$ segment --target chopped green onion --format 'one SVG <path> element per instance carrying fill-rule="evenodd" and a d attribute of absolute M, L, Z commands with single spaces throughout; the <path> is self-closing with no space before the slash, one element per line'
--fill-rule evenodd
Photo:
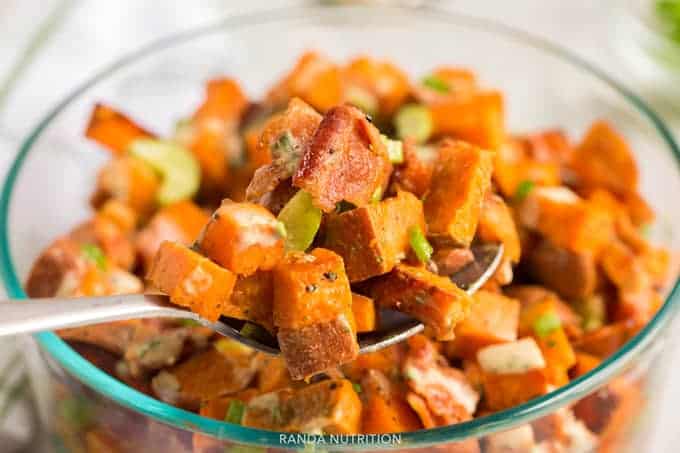
<path fill-rule="evenodd" d="M 199 164 L 193 154 L 177 143 L 153 139 L 137 139 L 130 146 L 129 151 L 131 155 L 144 161 L 160 175 L 162 181 L 156 197 L 159 204 L 166 205 L 179 201 L 192 198 L 198 190 L 201 176 Z"/>
<path fill-rule="evenodd" d="M 235 399 L 230 401 L 225 418 L 226 422 L 234 424 L 241 424 L 245 410 L 245 404 L 239 400 Z"/>
<path fill-rule="evenodd" d="M 390 162 L 394 164 L 398 164 L 403 163 L 404 159 L 403 148 L 403 143 L 399 140 L 393 140 L 382 134 L 381 133 L 381 138 L 383 142 L 386 146 Z"/>
<path fill-rule="evenodd" d="M 285 243 L 286 249 L 304 251 L 311 245 L 317 233 L 320 226 L 322 214 L 321 210 L 313 205 L 311 194 L 303 190 L 299 190 L 288 202 L 279 213 L 278 219 L 284 226 L 287 233 Z"/>
<path fill-rule="evenodd" d="M 431 245 L 427 240 L 420 228 L 421 227 L 415 226 L 409 230 L 409 238 L 411 247 L 415 253 L 417 257 L 421 262 L 425 263 L 429 262 L 433 252 L 433 249 Z"/>
<path fill-rule="evenodd" d="M 605 301 L 601 296 L 593 295 L 573 302 L 574 309 L 581 316 L 581 326 L 585 332 L 590 332 L 603 326 L 606 321 L 606 305 Z"/>
<path fill-rule="evenodd" d="M 89 243 L 87 244 L 81 244 L 81 251 L 85 258 L 90 261 L 94 263 L 100 270 L 106 270 L 107 266 L 107 259 L 104 253 L 101 248 L 94 244 Z"/>
<path fill-rule="evenodd" d="M 450 88 L 447 82 L 442 79 L 438 77 L 433 75 L 429 75 L 422 79 L 422 85 L 435 91 L 442 93 L 446 93 L 450 92 Z"/>
<path fill-rule="evenodd" d="M 281 238 L 285 238 L 287 237 L 287 233 L 285 225 L 283 222 L 277 220 L 275 225 L 275 229 L 277 233 Z"/>
<path fill-rule="evenodd" d="M 403 139 L 408 137 L 413 138 L 416 142 L 421 143 L 427 142 L 433 130 L 433 121 L 429 110 L 425 106 L 418 104 L 408 104 L 400 109 L 395 116 L 394 121 L 398 138 Z"/>
<path fill-rule="evenodd" d="M 529 194 L 535 186 L 534 182 L 530 180 L 522 180 L 518 185 L 515 191 L 514 197 L 516 201 L 523 201 Z"/>
<path fill-rule="evenodd" d="M 358 383 L 353 383 L 352 385 L 355 392 L 358 394 L 362 393 L 363 390 L 361 385 Z"/>
<path fill-rule="evenodd" d="M 541 338 L 545 337 L 561 327 L 561 320 L 555 312 L 551 311 L 542 315 L 535 320 L 533 326 L 534 332 Z"/>
<path fill-rule="evenodd" d="M 655 7 L 657 16 L 662 26 L 662 32 L 670 39 L 680 44 L 680 0 L 657 0 Z"/>
<path fill-rule="evenodd" d="M 197 327 L 201 325 L 199 322 L 189 319 L 183 319 L 179 321 L 179 324 L 184 327 Z"/>
<path fill-rule="evenodd" d="M 374 192 L 372 195 L 371 200 L 371 202 L 376 203 L 381 201 L 382 200 L 383 190 L 382 192 L 382 187 L 378 187 Z"/>

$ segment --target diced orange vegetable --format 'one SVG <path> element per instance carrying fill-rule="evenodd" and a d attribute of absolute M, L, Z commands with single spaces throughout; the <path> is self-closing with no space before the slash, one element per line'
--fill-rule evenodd
<path fill-rule="evenodd" d="M 521 223 L 525 226 L 541 233 L 552 241 L 556 246 L 561 247 L 577 252 L 586 252 L 597 253 L 613 236 L 613 225 L 611 215 L 599 207 L 583 199 L 565 187 L 540 187 L 532 190 L 518 208 L 518 216 Z"/>
<path fill-rule="evenodd" d="M 249 276 L 239 276 L 236 281 L 231 297 L 231 303 L 224 306 L 222 314 L 226 316 L 241 319 L 249 320 L 263 327 L 269 331 L 274 332 L 272 313 L 273 287 L 273 277 L 271 272 L 259 271 Z"/>
<path fill-rule="evenodd" d="M 511 199 L 516 197 L 518 189 L 522 184 L 532 183 L 538 186 L 556 186 L 561 183 L 560 170 L 559 164 L 554 161 L 540 161 L 532 158 L 525 143 L 521 139 L 513 138 L 508 140 L 497 150 L 494 162 L 494 170 L 493 177 L 501 193 L 507 198 Z"/>
<path fill-rule="evenodd" d="M 89 138 L 96 141 L 117 155 L 126 152 L 130 144 L 135 140 L 141 138 L 151 138 L 155 135 L 134 122 L 122 113 L 109 106 L 98 103 L 94 108 L 89 121 L 85 135 Z"/>
<path fill-rule="evenodd" d="M 375 330 L 376 326 L 376 311 L 374 302 L 371 298 L 354 293 L 352 293 L 352 310 L 356 325 L 356 330 L 358 333 L 365 332 L 369 332 Z"/>
<path fill-rule="evenodd" d="M 358 355 L 358 349 L 354 317 L 352 311 L 352 295 L 341 257 L 329 250 L 316 248 L 310 254 L 298 253 L 290 253 L 274 268 L 274 324 L 279 328 L 277 336 L 282 353 L 287 363 L 293 379 L 300 379 L 352 360 Z"/>
<path fill-rule="evenodd" d="M 298 61 L 293 69 L 268 92 L 266 99 L 268 103 L 275 106 L 284 104 L 293 97 L 299 97 L 319 111 L 324 112 L 341 103 L 343 96 L 343 84 L 340 68 L 326 57 L 315 52 L 306 52 Z"/>
<path fill-rule="evenodd" d="M 324 117 L 308 146 L 293 178 L 293 185 L 310 193 L 316 206 L 326 212 L 335 211 L 337 202 L 346 201 L 360 208 L 374 200 L 376 193 L 384 193 L 387 186 L 392 169 L 387 150 L 378 130 L 359 109 L 348 105 L 341 105 L 331 109 Z"/>
<path fill-rule="evenodd" d="M 622 195 L 622 201 L 633 223 L 638 227 L 652 223 L 655 219 L 655 214 L 652 207 L 636 192 L 628 192 Z"/>
<path fill-rule="evenodd" d="M 483 372 L 483 384 L 486 406 L 490 409 L 494 411 L 506 409 L 513 407 L 545 394 L 550 390 L 550 386 L 546 376 L 542 369 L 534 369 L 524 373 L 518 374 L 499 374 Z"/>
<path fill-rule="evenodd" d="M 597 367 L 601 363 L 601 359 L 593 355 L 584 352 L 576 351 L 575 356 L 576 361 L 574 365 L 570 371 L 570 375 L 575 378 L 586 374 Z"/>
<path fill-rule="evenodd" d="M 293 386 L 293 382 L 287 367 L 285 360 L 278 357 L 266 357 L 263 365 L 258 373 L 256 383 L 258 392 L 263 393 L 267 393 Z"/>
<path fill-rule="evenodd" d="M 516 340 L 519 320 L 520 304 L 516 299 L 509 298 L 501 294 L 483 290 L 479 290 L 474 296 L 468 316 L 456 326 L 454 340 L 446 345 L 447 355 L 461 357 L 474 360 L 478 349 L 493 344 Z"/>
<path fill-rule="evenodd" d="M 161 244 L 147 277 L 154 286 L 169 296 L 171 301 L 175 304 L 188 307 L 192 310 L 208 320 L 215 321 L 220 317 L 225 305 L 231 303 L 230 298 L 236 279 L 235 275 L 228 270 L 223 268 L 181 244 L 166 241 Z"/>
<path fill-rule="evenodd" d="M 387 273 L 402 259 L 406 257 L 410 249 L 409 232 L 414 226 L 425 232 L 422 202 L 409 192 L 399 192 L 396 197 L 387 198 L 381 202 L 350 210 L 340 214 L 331 215 L 326 218 L 324 246 L 334 251 L 343 257 L 347 274 L 351 282 L 363 281 L 371 277 Z"/>
<path fill-rule="evenodd" d="M 261 206 L 250 203 L 238 203 L 225 199 L 220 206 L 213 214 L 197 242 L 199 249 L 212 260 L 235 273 L 241 275 L 250 275 L 259 270 L 271 270 L 281 258 L 284 250 L 284 238 L 281 233 L 279 224 L 273 214 Z"/>
<path fill-rule="evenodd" d="M 435 166 L 430 189 L 424 201 L 424 209 L 429 235 L 445 237 L 460 245 L 468 246 L 475 234 L 484 198 L 490 186 L 490 178 L 493 167 L 493 154 L 461 141 L 447 141 L 439 146 L 439 156 Z"/>
<path fill-rule="evenodd" d="M 135 241 L 137 251 L 142 259 L 145 269 L 148 269 L 161 243 L 166 240 L 179 242 L 185 245 L 192 244 L 210 218 L 208 214 L 191 201 L 182 201 L 167 206 L 158 211 L 144 228 L 138 232 Z"/>
<path fill-rule="evenodd" d="M 517 229 L 513 218 L 512 213 L 501 197 L 494 194 L 488 193 L 483 202 L 477 232 L 480 239 L 485 242 L 499 242 L 504 244 L 504 257 L 514 263 L 518 263 L 521 255 L 521 246 Z"/>
<path fill-rule="evenodd" d="M 620 241 L 611 241 L 601 254 L 600 261 L 605 274 L 619 289 L 623 291 L 636 292 L 640 291 L 649 285 L 649 277 L 646 272 L 640 259 L 634 254 L 632 250 Z"/>
<path fill-rule="evenodd" d="M 467 316 L 472 300 L 470 296 L 451 282 L 448 278 L 439 276 L 421 268 L 399 264 L 388 274 L 372 281 L 370 288 L 370 293 L 378 305 L 387 308 L 399 310 L 414 317 L 422 322 L 431 329 L 436 337 L 441 340 L 450 340 L 454 335 L 454 327 Z"/>
<path fill-rule="evenodd" d="M 353 89 L 362 90 L 363 97 L 369 95 L 373 97 L 378 107 L 377 111 L 367 113 L 390 117 L 405 100 L 409 93 L 409 81 L 407 75 L 400 69 L 389 61 L 381 61 L 365 56 L 361 56 L 350 61 L 343 70 L 343 76 L 345 80 L 345 101 L 352 103 L 354 100 L 351 93 Z"/>
<path fill-rule="evenodd" d="M 469 99 L 479 91 L 476 75 L 470 69 L 447 66 L 441 66 L 436 68 L 427 76 L 424 84 L 423 81 L 413 87 L 413 95 L 419 101 L 428 105 L 433 104 L 444 104 L 448 102 L 453 102 L 465 99 Z M 439 86 L 435 89 L 428 85 L 427 80 L 435 79 Z"/>
<path fill-rule="evenodd" d="M 218 397 L 201 401 L 199 412 L 199 414 L 205 417 L 212 418 L 220 421 L 224 421 L 231 402 L 237 400 L 246 403 L 258 394 L 257 390 L 249 388 L 231 395 Z"/>
<path fill-rule="evenodd" d="M 586 333 L 581 337 L 575 340 L 574 347 L 577 349 L 603 359 L 605 359 L 619 349 L 631 336 L 631 331 L 635 328 L 628 322 L 621 321 L 606 325 L 598 329 Z"/>
<path fill-rule="evenodd" d="M 413 431 L 421 428 L 421 424 L 413 411 L 406 402 L 398 398 L 388 399 L 378 394 L 369 396 L 363 406 L 362 423 L 362 428 L 361 432 L 370 433 L 393 433 Z"/>
<path fill-rule="evenodd" d="M 492 151 L 499 149 L 505 140 L 504 119 L 504 103 L 502 93 L 495 91 L 481 91 L 466 99 L 432 104 L 429 108 L 434 124 L 434 135 L 439 136 L 448 136 L 467 141 L 475 145 Z"/>
<path fill-rule="evenodd" d="M 155 377 L 152 382 L 152 387 L 157 396 L 163 400 L 193 410 L 198 410 L 201 402 L 244 390 L 254 376 L 259 363 L 255 356 L 256 352 L 252 350 L 245 351 L 241 354 L 227 356 L 222 354 L 215 348 L 211 348 L 194 355 L 187 360 L 164 371 Z"/>
<path fill-rule="evenodd" d="M 563 131 L 556 129 L 550 129 L 542 131 L 528 134 L 518 138 L 525 144 L 532 160 L 539 162 L 553 162 L 561 164 L 565 163 L 570 159 L 573 152 L 573 148 L 568 138 Z"/>
<path fill-rule="evenodd" d="M 248 101 L 237 81 L 229 78 L 221 78 L 211 80 L 206 84 L 205 97 L 202 104 L 198 108 L 193 116 L 194 121 L 212 120 L 233 121 L 238 122 L 248 105 Z"/>
<path fill-rule="evenodd" d="M 100 169 L 97 178 L 97 188 L 91 199 L 93 206 L 100 207 L 108 200 L 113 199 L 129 205 L 141 217 L 145 217 L 152 213 L 156 205 L 156 194 L 160 184 L 159 178 L 151 167 L 140 159 L 130 156 L 123 156 L 112 160 Z"/>
<path fill-rule="evenodd" d="M 128 235 L 115 223 L 104 216 L 97 215 L 92 219 L 82 224 L 75 228 L 69 235 L 74 240 L 82 245 L 95 245 L 100 248 L 106 258 L 110 263 L 119 267 L 125 270 L 129 270 L 134 266 L 135 258 L 134 247 Z"/>
<path fill-rule="evenodd" d="M 330 379 L 315 383 L 294 391 L 287 389 L 258 396 L 250 400 L 246 408 L 243 420 L 244 426 L 277 431 L 294 432 L 311 432 L 320 431 L 330 434 L 353 434 L 359 431 L 361 415 L 361 401 L 353 389 L 350 381 L 343 379 Z"/>
<path fill-rule="evenodd" d="M 591 187 L 601 187 L 611 190 L 616 193 L 623 194 L 637 191 L 638 183 L 638 170 L 631 150 L 623 137 L 608 123 L 604 121 L 597 121 L 590 128 L 581 142 L 577 147 L 572 157 L 570 165 L 572 169 L 578 176 L 583 185 Z"/>
<path fill-rule="evenodd" d="M 543 370 L 550 384 L 558 386 L 564 385 L 569 382 L 568 371 L 576 362 L 574 352 L 562 326 L 554 299 L 547 298 L 535 303 L 523 305 L 520 314 L 519 332 L 520 336 L 530 335 L 534 337 L 546 361 L 546 368 Z"/>

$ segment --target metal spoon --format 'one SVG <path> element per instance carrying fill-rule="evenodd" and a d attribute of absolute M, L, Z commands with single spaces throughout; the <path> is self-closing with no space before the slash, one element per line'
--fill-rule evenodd
<path fill-rule="evenodd" d="M 0 302 L 0 336 L 26 333 L 30 333 L 132 319 L 149 318 L 175 318 L 192 320 L 219 333 L 265 353 L 276 355 L 281 354 L 275 338 L 262 329 L 262 335 L 245 336 L 240 333 L 245 321 L 222 317 L 218 322 L 211 322 L 186 309 L 170 304 L 167 296 L 156 294 L 135 294 L 130 295 L 72 298 L 50 298 L 7 301 Z M 358 335 L 360 353 L 372 352 L 402 341 L 422 331 L 424 327 L 422 323 L 398 312 L 386 310 L 381 312 L 381 322 L 378 331 Z M 459 286 L 470 294 L 477 291 L 493 274 L 500 263 L 503 252 L 503 245 L 480 245 L 471 248 L 476 259 L 450 278 Z"/>

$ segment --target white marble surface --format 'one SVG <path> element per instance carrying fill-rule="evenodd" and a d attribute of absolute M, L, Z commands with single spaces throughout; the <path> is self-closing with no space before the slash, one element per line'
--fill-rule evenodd
<path fill-rule="evenodd" d="M 35 59 L 18 78 L 7 98 L 0 101 L 0 177 L 4 174 L 16 150 L 18 142 L 46 111 L 52 105 L 80 81 L 112 59 L 166 34 L 215 20 L 228 13 L 256 10 L 310 2 L 277 0 L 203 0 L 199 1 L 121 0 L 111 2 L 91 0 L 0 0 L 0 81 L 24 51 L 36 29 L 56 7 L 63 11 L 63 17 L 54 27 L 44 46 L 37 51 Z M 616 39 L 612 37 L 611 20 L 622 0 L 574 0 L 570 1 L 520 0 L 452 0 L 436 2 L 439 6 L 477 16 L 486 17 L 527 30 L 561 44 L 638 88 L 643 87 L 625 73 L 620 73 L 621 64 L 614 51 Z M 678 451 L 680 435 L 674 425 L 673 411 L 680 400 L 680 368 L 670 370 L 669 382 L 676 382 L 663 390 L 665 396 L 659 410 L 665 414 L 660 420 L 655 441 L 645 452 L 665 452 Z M 674 125 L 676 135 L 680 136 L 680 121 L 667 106 L 656 103 L 665 119 Z"/>

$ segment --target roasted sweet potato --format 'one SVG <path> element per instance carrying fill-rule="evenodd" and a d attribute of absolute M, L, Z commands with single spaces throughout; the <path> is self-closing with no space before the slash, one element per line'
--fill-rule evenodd
<path fill-rule="evenodd" d="M 116 155 L 124 153 L 133 141 L 140 138 L 151 138 L 155 135 L 137 124 L 122 113 L 109 106 L 99 103 L 93 109 L 85 134 L 89 138 L 97 142 L 111 151 Z"/>
<path fill-rule="evenodd" d="M 448 356 L 472 359 L 476 357 L 477 350 L 491 344 L 513 341 L 517 340 L 520 306 L 519 301 L 500 294 L 480 289 L 474 296 L 468 316 L 456 326 L 454 340 L 446 344 L 445 349 Z"/>
<path fill-rule="evenodd" d="M 547 287 L 555 291 L 566 299 L 574 299 L 592 296 L 598 282 L 598 269 L 595 257 L 591 252 L 576 252 L 556 246 L 549 240 L 541 239 L 530 251 L 526 261 L 527 267 L 532 277 Z"/>
<path fill-rule="evenodd" d="M 334 214 L 326 217 L 324 246 L 342 256 L 344 261 L 347 274 L 351 282 L 363 281 L 371 277 L 387 273 L 401 260 L 405 257 L 410 249 L 409 240 L 409 232 L 414 226 L 425 232 L 422 202 L 409 192 L 400 192 L 396 196 L 363 207 L 350 210 L 340 214 Z"/>
<path fill-rule="evenodd" d="M 292 177 L 297 169 L 303 154 L 307 146 L 321 122 L 322 118 L 313 108 L 298 98 L 293 98 L 289 103 L 285 111 L 274 115 L 264 124 L 254 152 L 253 161 L 263 166 L 256 170 L 246 192 L 246 200 L 253 202 L 261 203 L 264 197 L 275 190 L 281 183 Z"/>
<path fill-rule="evenodd" d="M 435 103 L 429 106 L 434 125 L 434 134 L 441 137 L 446 136 L 461 139 L 488 150 L 497 150 L 502 144 L 505 138 L 504 119 L 504 103 L 502 93 L 495 91 L 480 91 L 467 98 L 448 102 Z"/>
<path fill-rule="evenodd" d="M 248 105 L 248 101 L 243 91 L 236 80 L 228 78 L 217 78 L 207 82 L 205 89 L 205 96 L 203 102 L 197 109 L 193 115 L 193 121 L 213 121 L 217 120 L 225 122 L 238 122 Z"/>
<path fill-rule="evenodd" d="M 510 408 L 526 402 L 536 397 L 546 394 L 550 390 L 550 386 L 546 376 L 541 370 L 535 369 L 523 373 L 513 374 L 506 374 L 484 373 L 483 378 L 483 385 L 486 405 L 490 409 L 496 411 Z"/>
<path fill-rule="evenodd" d="M 613 233 L 613 225 L 611 215 L 599 207 L 581 198 L 566 187 L 538 187 L 533 189 L 519 206 L 517 210 L 519 221 L 526 227 L 537 231 L 552 241 L 556 246 L 565 248 L 577 253 L 584 252 L 596 253 L 611 240 Z"/>
<path fill-rule="evenodd" d="M 207 319 L 214 321 L 221 315 L 225 305 L 232 303 L 230 297 L 237 277 L 228 270 L 221 267 L 185 246 L 175 242 L 165 241 L 161 245 L 152 264 L 147 279 L 158 289 L 169 296 L 171 301 L 175 304 L 187 307 Z"/>
<path fill-rule="evenodd" d="M 137 225 L 139 218 L 137 214 L 129 205 L 117 200 L 112 199 L 105 202 L 98 210 L 97 215 L 106 219 L 113 223 L 124 233 L 128 234 L 133 232 Z"/>
<path fill-rule="evenodd" d="M 584 321 L 579 314 L 577 314 L 573 307 L 562 301 L 556 293 L 544 287 L 537 285 L 513 285 L 504 289 L 504 292 L 509 296 L 520 300 L 521 306 L 531 306 L 542 302 L 547 299 L 552 301 L 551 303 L 555 308 L 561 324 L 570 338 L 580 337 L 582 333 L 581 325 Z"/>
<path fill-rule="evenodd" d="M 409 81 L 407 75 L 389 61 L 381 61 L 365 56 L 360 56 L 352 60 L 343 68 L 342 73 L 345 82 L 344 93 L 344 100 L 364 110 L 369 114 L 384 117 L 391 116 L 409 95 Z"/>
<path fill-rule="evenodd" d="M 600 263 L 605 274 L 612 283 L 621 290 L 633 293 L 638 292 L 649 286 L 650 282 L 649 277 L 645 270 L 642 262 L 629 247 L 620 241 L 612 241 L 603 250 L 600 257 Z"/>
<path fill-rule="evenodd" d="M 470 69 L 448 66 L 441 66 L 436 68 L 425 77 L 416 85 L 412 88 L 414 97 L 420 102 L 428 105 L 433 104 L 444 104 L 469 99 L 479 91 L 476 75 Z"/>
<path fill-rule="evenodd" d="M 156 206 L 156 194 L 160 184 L 159 178 L 151 167 L 140 159 L 130 156 L 124 156 L 113 159 L 100 169 L 97 178 L 97 185 L 96 190 L 91 199 L 92 205 L 97 208 L 101 207 L 108 200 L 117 200 L 131 207 L 141 217 L 146 217 L 152 213 Z"/>
<path fill-rule="evenodd" d="M 376 127 L 372 125 L 360 110 L 351 106 L 343 105 L 332 108 L 324 117 L 302 158 L 301 162 L 293 178 L 293 185 L 310 193 L 314 200 L 315 205 L 326 212 L 334 210 L 339 202 L 346 201 L 360 207 L 370 203 L 374 198 L 376 193 L 384 193 L 392 170 L 386 147 Z"/>
<path fill-rule="evenodd" d="M 266 97 L 266 103 L 273 106 L 285 105 L 292 97 L 299 97 L 319 111 L 325 112 L 343 101 L 343 83 L 340 68 L 323 55 L 315 52 L 305 52 L 291 71 L 269 91 Z"/>
<path fill-rule="evenodd" d="M 138 232 L 135 241 L 136 249 L 142 260 L 144 267 L 147 271 L 162 241 L 175 241 L 187 245 L 192 244 L 210 218 L 208 214 L 191 201 L 182 201 L 165 207 L 156 213 L 144 228 Z"/>
<path fill-rule="evenodd" d="M 570 371 L 570 375 L 574 378 L 579 377 L 589 372 L 601 364 L 601 359 L 593 355 L 584 352 L 576 351 L 575 354 L 575 358 L 576 360 L 574 365 Z"/>
<path fill-rule="evenodd" d="M 514 263 L 518 263 L 521 255 L 521 246 L 517 229 L 513 217 L 512 213 L 501 197 L 488 192 L 483 202 L 477 230 L 477 234 L 480 240 L 484 242 L 501 242 L 504 246 L 504 258 Z"/>
<path fill-rule="evenodd" d="M 569 382 L 568 371 L 576 362 L 574 351 L 562 327 L 555 299 L 547 298 L 538 302 L 522 305 L 520 313 L 519 334 L 523 336 L 529 335 L 533 336 L 541 351 L 546 363 L 544 371 L 549 383 L 556 386 L 564 385 Z"/>
<path fill-rule="evenodd" d="M 454 284 L 447 278 L 439 276 L 421 268 L 399 264 L 388 274 L 370 281 L 370 293 L 378 305 L 387 308 L 399 310 L 414 317 L 424 323 L 434 334 L 439 340 L 450 340 L 454 335 L 454 329 L 457 324 L 466 317 L 472 301 L 470 296 Z"/>
<path fill-rule="evenodd" d="M 239 319 L 243 319 L 251 321 L 263 327 L 269 331 L 274 332 L 272 312 L 273 288 L 273 277 L 271 272 L 263 271 L 259 271 L 249 276 L 238 276 L 231 295 L 231 301 L 223 307 L 223 315 Z"/>
<path fill-rule="evenodd" d="M 530 149 L 524 140 L 517 138 L 510 138 L 497 150 L 494 161 L 494 169 L 493 178 L 501 193 L 507 198 L 517 198 L 519 189 L 524 185 L 549 186 L 555 186 L 560 185 L 561 181 L 560 165 L 553 160 L 547 161 L 534 160 L 529 151 Z"/>
<path fill-rule="evenodd" d="M 260 206 L 250 203 L 238 203 L 225 199 L 220 206 L 213 214 L 210 220 L 203 230 L 197 242 L 198 249 L 213 261 L 239 275 L 250 275 L 259 270 L 271 270 L 281 258 L 284 250 L 284 241 L 278 221 L 269 211 Z"/>
<path fill-rule="evenodd" d="M 352 293 L 352 311 L 354 316 L 357 333 L 373 331 L 376 327 L 376 310 L 374 301 L 370 298 L 356 293 Z"/>
<path fill-rule="evenodd" d="M 243 419 L 244 426 L 277 431 L 296 432 L 314 432 L 319 431 L 330 434 L 352 434 L 358 432 L 360 426 L 361 410 L 361 402 L 352 387 L 352 383 L 343 379 L 332 379 L 319 382 L 294 391 L 287 389 L 265 394 L 252 399 L 247 404 Z"/>
<path fill-rule="evenodd" d="M 606 358 L 612 354 L 617 350 L 629 339 L 634 328 L 629 322 L 624 321 L 620 321 L 615 323 L 609 324 L 590 332 L 585 333 L 582 337 L 578 338 L 574 343 L 575 348 L 600 358 L 602 359 Z"/>
<path fill-rule="evenodd" d="M 266 393 L 290 387 L 294 387 L 294 382 L 292 380 L 285 361 L 279 357 L 267 356 L 263 358 L 263 364 L 257 375 L 256 382 L 256 388 L 259 393 Z"/>
<path fill-rule="evenodd" d="M 399 384 L 392 381 L 381 370 L 370 368 L 360 377 L 361 398 L 363 403 L 362 420 L 362 432 L 371 433 L 391 433 L 408 431 L 420 429 L 422 426 L 416 414 L 405 400 L 403 389 Z"/>
<path fill-rule="evenodd" d="M 156 395 L 162 400 L 192 410 L 197 410 L 201 402 L 244 390 L 254 377 L 260 363 L 256 351 L 244 349 L 240 354 L 231 353 L 226 355 L 211 347 L 205 351 L 197 354 L 183 362 L 159 373 L 152 381 L 152 387 Z"/>
<path fill-rule="evenodd" d="M 638 170 L 631 150 L 623 137 L 607 122 L 601 120 L 594 123 L 588 131 L 581 142 L 576 148 L 571 159 L 570 166 L 580 179 L 580 183 L 588 187 L 601 187 L 611 190 L 616 193 L 623 194 L 630 192 L 636 192 L 638 184 Z"/>
<path fill-rule="evenodd" d="M 273 307 L 274 325 L 279 328 L 277 335 L 283 356 L 288 364 L 293 379 L 300 379 L 352 360 L 358 353 L 358 345 L 356 339 L 356 330 L 352 308 L 352 295 L 348 280 L 343 268 L 342 258 L 329 250 L 316 248 L 310 254 L 298 253 L 289 253 L 273 270 L 274 294 Z"/>
<path fill-rule="evenodd" d="M 444 141 L 439 148 L 439 156 L 435 164 L 431 186 L 424 202 L 425 217 L 428 225 L 428 234 L 434 236 L 442 236 L 460 245 L 467 246 L 473 239 L 477 226 L 484 198 L 490 186 L 490 180 L 493 164 L 493 154 L 461 141 Z"/>

